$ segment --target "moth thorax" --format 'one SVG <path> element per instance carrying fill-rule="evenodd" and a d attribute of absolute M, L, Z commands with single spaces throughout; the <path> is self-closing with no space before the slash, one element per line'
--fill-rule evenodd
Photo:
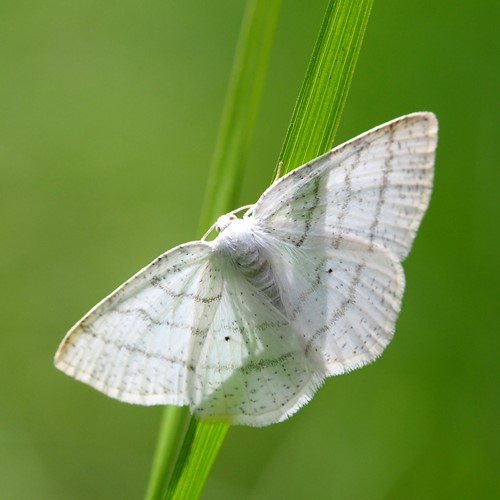
<path fill-rule="evenodd" d="M 246 219 L 240 219 L 232 214 L 229 214 L 219 217 L 216 224 L 216 228 L 220 233 L 216 239 L 216 246 L 224 250 L 228 251 L 234 256 L 251 252 L 257 246 L 250 221 Z"/>

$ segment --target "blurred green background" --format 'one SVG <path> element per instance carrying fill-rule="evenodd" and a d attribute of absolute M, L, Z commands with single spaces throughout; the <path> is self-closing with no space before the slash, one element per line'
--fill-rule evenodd
<path fill-rule="evenodd" d="M 51 357 L 68 328 L 101 298 L 145 264 L 170 247 L 201 236 L 195 233 L 207 174 L 244 5 L 244 1 L 220 0 L 215 2 L 6 0 L 0 3 L 0 260 L 2 327 L 0 337 L 0 499 L 136 499 L 144 494 L 162 409 L 136 407 L 118 403 L 56 371 Z M 499 176 L 498 153 L 499 82 L 498 2 L 380 0 L 375 3 L 336 143 L 404 113 L 430 109 L 438 115 L 441 126 L 433 200 L 406 266 L 407 289 L 395 339 L 377 363 L 345 376 L 329 379 L 311 403 L 286 422 L 263 429 L 231 428 L 204 491 L 204 499 L 234 498 L 437 499 L 499 499 L 500 410 L 498 368 L 499 339 L 498 204 Z M 327 0 L 285 0 L 240 204 L 254 202 L 269 182 L 323 15 Z"/>

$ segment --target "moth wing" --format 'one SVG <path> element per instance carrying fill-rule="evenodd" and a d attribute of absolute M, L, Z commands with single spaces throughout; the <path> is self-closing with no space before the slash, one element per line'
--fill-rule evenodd
<path fill-rule="evenodd" d="M 60 370 L 110 396 L 125 402 L 148 405 L 157 404 L 185 405 L 189 403 L 187 391 L 189 374 L 198 362 L 192 358 L 191 345 L 193 337 L 208 326 L 204 323 L 204 308 L 208 305 L 214 306 L 220 299 L 223 278 L 212 265 L 210 244 L 200 242 L 194 242 L 176 247 L 157 258 L 98 304 L 71 329 L 63 340 L 55 356 L 55 364 Z"/>
<path fill-rule="evenodd" d="M 309 237 L 328 236 L 334 246 L 339 246 L 342 238 L 352 236 L 388 249 L 402 260 L 408 253 L 423 215 L 428 205 L 432 187 L 434 155 L 437 142 L 437 122 L 433 113 L 415 113 L 401 117 L 371 130 L 341 145 L 281 178 L 266 190 L 253 208 L 253 215 L 265 230 L 286 242 L 300 247 Z"/>
<path fill-rule="evenodd" d="M 376 244 L 369 246 L 362 240 L 352 237 L 342 240 L 335 249 L 326 238 L 309 238 L 305 244 L 299 248 L 290 244 L 284 244 L 278 240 L 268 240 L 268 255 L 286 314 L 298 335 L 305 355 L 317 372 L 326 376 L 337 375 L 362 366 L 376 359 L 392 339 L 404 289 L 404 276 L 401 264 L 392 254 Z"/>

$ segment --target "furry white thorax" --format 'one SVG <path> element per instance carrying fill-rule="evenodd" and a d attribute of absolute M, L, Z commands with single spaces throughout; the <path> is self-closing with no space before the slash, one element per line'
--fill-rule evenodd
<path fill-rule="evenodd" d="M 245 257 L 258 251 L 259 246 L 255 238 L 255 224 L 252 218 L 239 218 L 231 213 L 219 217 L 216 223 L 216 229 L 219 233 L 213 243 L 213 247 L 215 251 L 227 251 L 238 261 L 242 260 L 239 264 L 244 265 L 249 263 Z"/>

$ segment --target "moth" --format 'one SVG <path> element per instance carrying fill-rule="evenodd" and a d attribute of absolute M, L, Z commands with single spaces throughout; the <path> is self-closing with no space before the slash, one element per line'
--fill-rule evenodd
<path fill-rule="evenodd" d="M 327 377 L 342 374 L 375 360 L 392 339 L 405 284 L 401 262 L 407 256 L 431 195 L 438 125 L 434 114 L 427 112 L 408 114 L 368 131 L 279 178 L 240 219 L 233 212 L 220 216 L 215 225 L 219 235 L 211 241 L 202 240 L 182 244 L 164 253 L 102 300 L 67 333 L 55 356 L 55 365 L 63 372 L 120 401 L 144 405 L 189 405 L 191 412 L 201 419 L 261 427 L 284 420 L 308 402 Z"/>

